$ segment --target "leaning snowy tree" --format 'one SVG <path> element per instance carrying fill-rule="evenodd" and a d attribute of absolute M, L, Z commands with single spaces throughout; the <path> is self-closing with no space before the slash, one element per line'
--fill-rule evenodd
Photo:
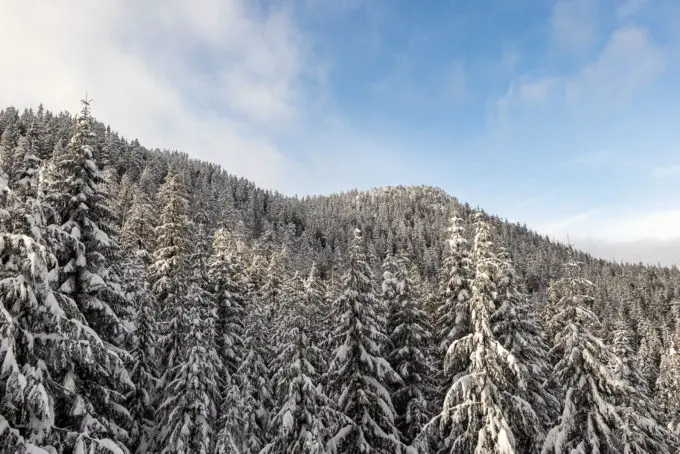
<path fill-rule="evenodd" d="M 405 255 L 401 254 L 393 260 L 392 271 L 385 271 L 383 283 L 383 296 L 387 304 L 387 328 L 391 343 L 392 350 L 389 355 L 389 362 L 401 377 L 403 383 L 394 390 L 392 397 L 397 417 L 397 425 L 403 435 L 404 442 L 410 443 L 422 429 L 429 419 L 429 415 L 427 398 L 432 392 L 434 371 L 427 360 L 427 350 L 432 337 L 431 328 L 419 302 L 414 299 L 413 284 L 410 274 L 411 262 Z"/>
<path fill-rule="evenodd" d="M 328 448 L 331 453 L 347 454 L 368 452 L 381 454 L 405 452 L 405 448 L 399 438 L 399 431 L 395 425 L 395 412 L 387 386 L 401 384 L 401 380 L 384 357 L 380 347 L 388 341 L 382 330 L 383 322 L 377 314 L 378 305 L 372 287 L 373 277 L 363 249 L 363 239 L 359 229 L 355 229 L 349 253 L 349 269 L 344 279 L 344 291 L 334 304 L 333 315 L 339 324 L 335 334 L 345 341 L 335 350 L 328 374 L 329 394 L 337 399 L 337 407 L 351 422 L 341 426 L 328 443 Z"/>
<path fill-rule="evenodd" d="M 595 334 L 599 327 L 599 320 L 592 310 L 594 284 L 579 276 L 579 264 L 571 262 L 565 265 L 567 275 L 550 286 L 548 297 L 548 309 L 552 315 L 548 323 L 548 333 L 555 339 L 551 354 L 557 359 L 550 379 L 561 389 L 564 402 L 562 413 L 557 424 L 548 433 L 541 452 L 545 454 L 556 454 L 598 452 L 603 454 L 644 453 L 673 453 L 677 449 L 673 435 L 655 420 L 655 415 L 650 412 L 649 398 L 638 391 L 623 377 L 615 377 L 610 365 L 621 361 L 609 347 Z"/>

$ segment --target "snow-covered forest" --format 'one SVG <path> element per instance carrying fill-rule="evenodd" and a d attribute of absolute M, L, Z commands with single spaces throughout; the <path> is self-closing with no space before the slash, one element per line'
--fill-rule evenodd
<path fill-rule="evenodd" d="M 86 99 L 79 114 L 52 113 L 40 107 L 20 111 L 9 106 L 0 115 L 0 453 L 312 453 L 478 453 L 677 453 L 680 428 L 680 273 L 679 269 L 602 261 L 465 204 L 432 187 L 393 187 L 295 199 L 262 189 L 216 165 L 195 160 L 180 152 L 145 148 L 95 120 Z"/>

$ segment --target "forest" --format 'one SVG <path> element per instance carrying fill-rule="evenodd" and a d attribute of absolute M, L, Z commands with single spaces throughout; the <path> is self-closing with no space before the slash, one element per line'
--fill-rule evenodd
<path fill-rule="evenodd" d="M 261 188 L 215 164 L 192 159 L 184 152 L 146 148 L 96 120 L 86 98 L 79 113 L 5 107 L 0 116 L 0 453 L 97 453 L 344 454 L 677 453 L 680 447 L 680 269 L 601 260 L 460 201 L 438 188 L 399 186 L 321 196 L 292 197 Z"/>

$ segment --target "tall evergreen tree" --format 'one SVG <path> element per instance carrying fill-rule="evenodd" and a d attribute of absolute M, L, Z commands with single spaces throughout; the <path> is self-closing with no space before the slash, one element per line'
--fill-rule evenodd
<path fill-rule="evenodd" d="M 90 114 L 89 101 L 85 99 L 80 113 L 76 118 L 72 136 L 64 152 L 54 156 L 53 171 L 47 184 L 47 201 L 57 215 L 60 225 L 52 226 L 71 236 L 74 241 L 54 245 L 61 272 L 59 291 L 74 300 L 90 325 L 106 339 L 121 344 L 128 332 L 123 316 L 129 313 L 130 305 L 116 284 L 118 280 L 111 259 L 119 247 L 113 235 L 115 220 L 106 205 L 100 186 L 102 179 L 93 158 L 92 144 L 93 136 L 93 120 Z"/>
<path fill-rule="evenodd" d="M 537 424 L 529 431 L 513 427 L 518 452 L 534 452 L 541 446 L 547 428 L 557 416 L 559 401 L 544 385 L 550 375 L 550 366 L 548 358 L 548 348 L 532 312 L 531 314 L 527 295 L 522 291 L 519 280 L 511 260 L 505 250 L 501 250 L 498 256 L 499 261 L 496 275 L 493 279 L 496 283 L 496 309 L 489 319 L 493 333 L 500 343 L 515 359 L 523 377 L 524 389 L 516 389 L 518 396 L 528 402 L 535 415 L 534 420 Z M 511 425 L 516 426 L 516 422 L 511 421 Z"/>
<path fill-rule="evenodd" d="M 131 418 L 123 404 L 124 394 L 134 389 L 119 350 L 102 340 L 97 333 L 84 323 L 85 319 L 74 302 L 66 297 L 57 298 L 52 288 L 50 269 L 54 260 L 44 248 L 26 235 L 2 234 L 0 238 L 0 347 L 0 446 L 2 452 L 125 452 Z"/>
<path fill-rule="evenodd" d="M 157 241 L 149 271 L 149 278 L 160 307 L 161 335 L 159 342 L 161 349 L 161 365 L 164 371 L 172 369 L 177 365 L 181 339 L 186 332 L 186 327 L 181 325 L 184 309 L 183 305 L 187 290 L 188 265 L 187 260 L 189 251 L 188 238 L 190 230 L 190 222 L 188 218 L 188 201 L 181 177 L 177 175 L 169 175 L 160 190 L 158 197 L 162 208 L 159 225 L 156 229 Z"/>
<path fill-rule="evenodd" d="M 470 315 L 469 302 L 471 295 L 471 283 L 474 272 L 468 244 L 464 236 L 465 230 L 462 224 L 463 220 L 454 213 L 448 230 L 449 236 L 447 243 L 447 254 L 442 267 L 442 277 L 438 294 L 443 301 L 436 309 L 436 326 L 440 351 L 443 357 L 450 345 L 470 332 Z M 451 374 L 443 373 L 442 385 L 446 391 L 451 385 L 456 374 L 462 372 L 462 368 Z"/>
<path fill-rule="evenodd" d="M 528 402 L 521 397 L 526 387 L 526 380 L 517 358 L 502 345 L 493 332 L 491 319 L 496 311 L 497 288 L 494 278 L 497 274 L 498 261 L 493 253 L 489 226 L 482 214 L 478 212 L 475 216 L 475 237 L 473 251 L 475 269 L 470 306 L 472 332 L 452 343 L 448 349 L 445 362 L 446 370 L 450 371 L 452 365 L 466 363 L 465 373 L 455 378 L 446 396 L 439 420 L 440 430 L 444 437 L 444 452 L 472 452 L 476 454 L 497 453 L 509 454 L 519 452 L 518 437 L 528 436 L 538 423 L 536 415 Z"/>
<path fill-rule="evenodd" d="M 674 453 L 674 445 L 671 435 L 655 421 L 654 416 L 648 411 L 647 398 L 632 387 L 627 380 L 614 378 L 609 364 L 620 361 L 609 347 L 593 333 L 599 326 L 599 320 L 590 308 L 594 299 L 592 295 L 594 284 L 579 276 L 579 265 L 573 262 L 566 265 L 567 275 L 553 284 L 550 288 L 548 303 L 553 314 L 549 324 L 549 333 L 554 337 L 554 345 L 551 352 L 557 359 L 551 378 L 561 389 L 564 397 L 563 409 L 558 423 L 549 431 L 541 453 L 599 452 L 604 454 L 633 453 Z"/>
<path fill-rule="evenodd" d="M 235 242 L 230 233 L 223 228 L 215 232 L 212 245 L 213 251 L 208 262 L 208 275 L 210 286 L 217 304 L 217 318 L 218 348 L 223 362 L 230 376 L 235 374 L 245 353 L 243 340 L 244 330 L 243 326 L 245 314 L 243 292 L 239 284 L 239 276 L 243 274 L 243 266 L 238 257 Z"/>
<path fill-rule="evenodd" d="M 396 421 L 406 443 L 410 443 L 430 418 L 427 399 L 432 393 L 434 371 L 427 360 L 427 351 L 432 334 L 426 315 L 415 298 L 412 279 L 410 275 L 411 261 L 404 255 L 398 255 L 392 272 L 385 271 L 383 283 L 383 297 L 388 299 L 387 328 L 390 338 L 392 350 L 388 358 L 390 363 L 400 376 L 403 383 L 394 390 L 392 397 L 397 417 Z"/>
<path fill-rule="evenodd" d="M 349 269 L 344 279 L 344 291 L 334 304 L 334 317 L 340 324 L 335 334 L 344 337 L 344 342 L 334 353 L 329 372 L 330 394 L 337 398 L 338 409 L 352 422 L 343 424 L 328 444 L 332 453 L 357 453 L 361 452 L 384 453 L 397 453 L 405 451 L 395 424 L 395 412 L 387 386 L 391 384 L 401 384 L 400 378 L 383 356 L 380 346 L 387 342 L 383 329 L 383 322 L 377 314 L 378 306 L 372 287 L 373 276 L 363 249 L 363 239 L 359 229 L 355 229 L 349 253 Z"/>

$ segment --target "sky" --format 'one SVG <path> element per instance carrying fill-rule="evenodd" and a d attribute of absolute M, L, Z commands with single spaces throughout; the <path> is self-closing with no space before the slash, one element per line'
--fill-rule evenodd
<path fill-rule="evenodd" d="M 0 106 L 35 107 L 42 102 L 49 110 L 76 112 L 85 90 L 93 100 L 93 114 L 128 139 L 138 138 L 146 147 L 178 149 L 193 157 L 218 163 L 232 173 L 249 178 L 262 187 L 292 195 L 321 194 L 386 185 L 431 185 L 443 188 L 458 199 L 608 259 L 668 264 L 680 263 L 680 23 L 680 3 L 675 0 L 430 0 L 423 2 L 400 0 L 147 0 L 63 0 L 59 2 L 0 0 L 0 42 L 4 43 L 0 73 Z"/>

